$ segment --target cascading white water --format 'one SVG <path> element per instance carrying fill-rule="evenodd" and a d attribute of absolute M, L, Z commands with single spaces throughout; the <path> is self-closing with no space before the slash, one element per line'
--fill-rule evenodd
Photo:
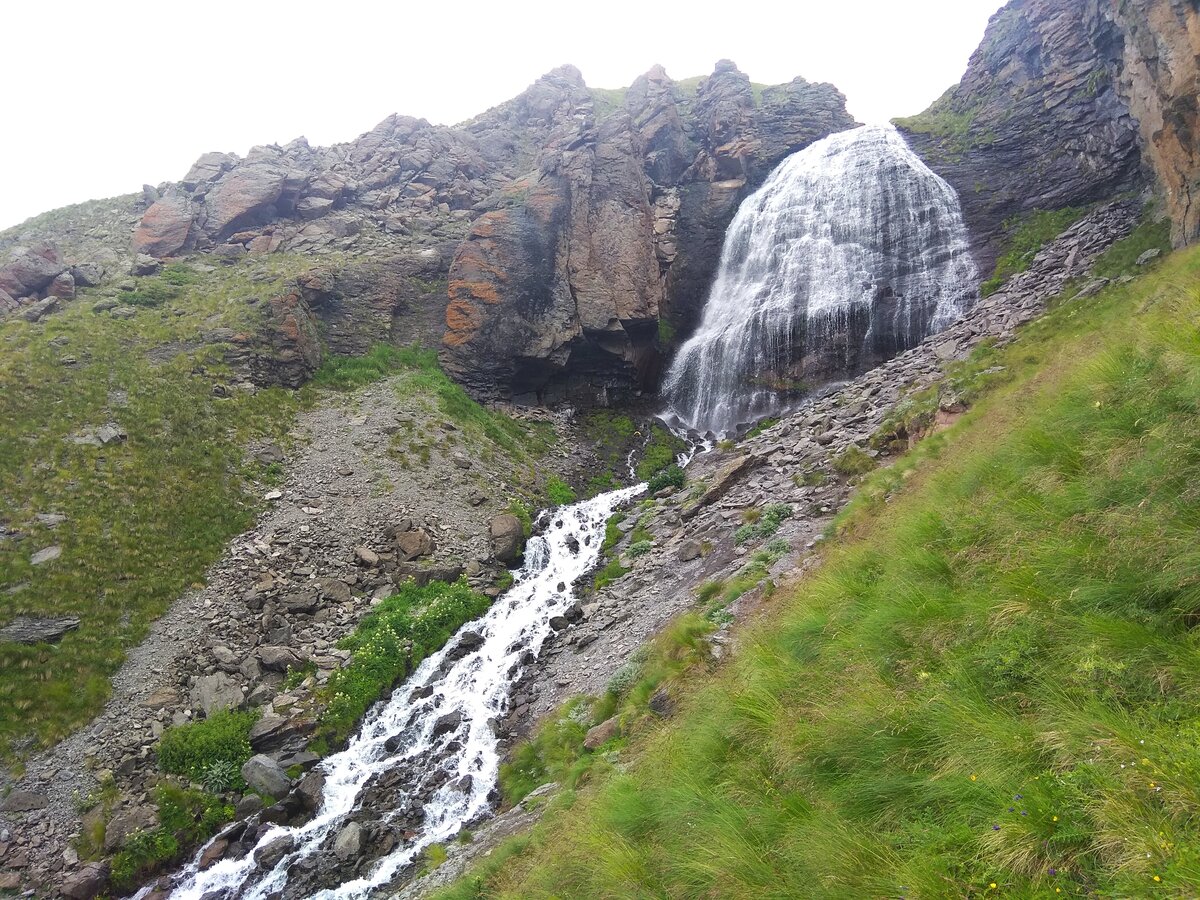
<path fill-rule="evenodd" d="M 484 638 L 481 646 L 455 661 L 458 634 L 442 650 L 426 659 L 390 700 L 375 707 L 346 749 L 321 762 L 326 779 L 322 801 L 315 817 L 301 827 L 276 826 L 259 839 L 255 851 L 286 835 L 294 839 L 296 847 L 268 871 L 256 864 L 253 850 L 239 859 L 226 859 L 203 871 L 198 871 L 199 854 L 182 874 L 171 896 L 175 900 L 196 900 L 216 890 L 252 900 L 283 890 L 294 866 L 325 848 L 332 835 L 349 822 L 363 789 L 374 775 L 401 767 L 442 767 L 449 777 L 424 807 L 424 818 L 415 838 L 373 864 L 367 875 L 312 895 L 320 900 L 347 900 L 365 897 L 375 888 L 386 884 L 427 846 L 448 839 L 490 807 L 488 797 L 496 783 L 500 759 L 491 723 L 506 713 L 510 686 L 519 678 L 526 652 L 536 655 L 551 632 L 550 618 L 573 603 L 573 583 L 598 562 L 606 520 L 618 505 L 646 489 L 639 484 L 555 510 L 548 529 L 528 541 L 524 565 L 511 588 L 494 603 L 483 617 L 463 627 Z M 448 731 L 437 727 L 456 712 L 462 715 L 458 725 Z M 385 743 L 399 734 L 399 747 L 390 751 Z"/>
<path fill-rule="evenodd" d="M 828 137 L 785 159 L 757 192 L 743 202 L 728 229 L 717 274 L 696 333 L 680 348 L 663 386 L 669 405 L 666 422 L 721 437 L 744 425 L 781 411 L 807 390 L 810 377 L 825 381 L 848 377 L 914 345 L 959 318 L 973 300 L 977 278 L 956 192 L 917 158 L 894 127 L 866 126 Z"/>

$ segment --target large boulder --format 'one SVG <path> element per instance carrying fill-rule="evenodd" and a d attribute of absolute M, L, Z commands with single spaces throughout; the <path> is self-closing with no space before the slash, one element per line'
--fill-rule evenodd
<path fill-rule="evenodd" d="M 259 754 L 254 756 L 244 764 L 241 770 L 242 777 L 250 788 L 265 796 L 280 798 L 286 796 L 291 789 L 292 781 L 277 761 L 264 754 Z"/>
<path fill-rule="evenodd" d="M 134 234 L 133 245 L 134 252 L 159 258 L 173 256 L 191 248 L 195 242 L 193 231 L 194 210 L 190 199 L 182 193 L 171 193 L 154 203 L 145 212 Z"/>
<path fill-rule="evenodd" d="M 207 213 L 205 229 L 214 239 L 223 239 L 243 227 L 269 222 L 280 211 L 277 206 L 285 195 L 285 188 L 296 187 L 289 172 L 280 166 L 265 161 L 260 163 L 244 164 L 235 168 L 218 180 L 205 198 Z"/>
<path fill-rule="evenodd" d="M 200 676 L 191 691 L 190 698 L 193 706 L 199 706 L 207 717 L 220 710 L 235 709 L 241 706 L 245 699 L 245 694 L 241 685 L 224 672 L 218 672 L 210 675 Z"/>
<path fill-rule="evenodd" d="M 49 245 L 43 244 L 32 247 L 19 247 L 14 250 L 11 259 L 4 265 L 0 267 L 0 289 L 15 298 L 40 295 L 54 280 L 66 268 L 57 250 Z"/>
<path fill-rule="evenodd" d="M 108 862 L 91 862 L 84 864 L 81 868 L 65 877 L 59 887 L 59 891 L 63 897 L 73 900 L 92 900 L 107 889 L 110 877 L 110 870 Z"/>
<path fill-rule="evenodd" d="M 490 546 L 493 558 L 509 566 L 518 560 L 524 548 L 525 536 L 523 524 L 515 515 L 505 513 L 495 516 L 491 521 L 489 527 Z"/>
<path fill-rule="evenodd" d="M 334 843 L 333 850 L 335 855 L 344 862 L 350 862 L 361 854 L 365 845 L 365 835 L 361 825 L 357 822 L 351 822 L 342 828 L 338 833 Z"/>
<path fill-rule="evenodd" d="M 398 532 L 395 538 L 400 561 L 407 562 L 432 554 L 436 550 L 436 545 L 430 534 L 423 529 L 413 529 Z"/>
<path fill-rule="evenodd" d="M 106 851 L 111 852 L 118 850 L 133 834 L 153 828 L 157 823 L 157 815 L 151 807 L 133 807 L 114 814 L 109 820 L 105 828 L 103 845 Z"/>

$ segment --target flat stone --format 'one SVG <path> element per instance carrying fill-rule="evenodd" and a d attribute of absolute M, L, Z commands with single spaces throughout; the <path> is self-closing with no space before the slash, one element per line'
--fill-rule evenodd
<path fill-rule="evenodd" d="M 62 556 L 62 547 L 54 545 L 35 552 L 30 559 L 31 565 L 38 566 L 56 560 Z"/>
<path fill-rule="evenodd" d="M 72 616 L 39 618 L 41 617 L 15 617 L 9 624 L 0 629 L 0 641 L 8 641 L 24 644 L 50 643 L 57 642 L 67 633 L 78 628 L 80 624 L 80 618 Z"/>
<path fill-rule="evenodd" d="M 22 790 L 14 790 L 0 804 L 0 811 L 7 812 L 27 812 L 48 807 L 48 800 L 41 792 Z"/>

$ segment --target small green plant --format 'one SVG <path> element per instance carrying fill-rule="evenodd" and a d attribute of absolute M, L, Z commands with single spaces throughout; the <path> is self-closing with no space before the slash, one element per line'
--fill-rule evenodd
<path fill-rule="evenodd" d="M 575 502 L 577 498 L 575 491 L 564 480 L 557 476 L 553 476 L 547 480 L 545 492 L 548 500 L 552 506 L 561 506 L 570 504 Z"/>
<path fill-rule="evenodd" d="M 423 852 L 423 874 L 431 873 L 444 863 L 448 857 L 448 853 L 446 847 L 442 844 L 438 843 L 434 843 L 425 848 Z"/>
<path fill-rule="evenodd" d="M 241 783 L 240 769 L 233 761 L 226 759 L 219 759 L 214 761 L 205 769 L 201 782 L 205 790 L 214 794 L 218 794 L 233 790 Z"/>
<path fill-rule="evenodd" d="M 651 540 L 640 540 L 632 543 L 628 549 L 629 556 L 636 557 L 641 556 L 651 551 L 653 547 Z"/>
<path fill-rule="evenodd" d="M 260 715 L 253 711 L 242 712 L 222 710 L 201 721 L 170 727 L 164 731 L 157 748 L 159 766 L 165 772 L 186 776 L 196 782 L 203 782 L 212 768 L 218 765 L 231 767 L 237 774 L 231 781 L 230 788 L 241 789 L 245 786 L 240 775 L 241 766 L 253 755 L 249 741 L 249 731 Z"/>
<path fill-rule="evenodd" d="M 283 690 L 288 691 L 292 690 L 300 685 L 310 676 L 314 674 L 317 670 L 316 664 L 310 661 L 298 667 L 289 667 L 282 683 Z"/>
<path fill-rule="evenodd" d="M 648 483 L 648 493 L 654 494 L 668 487 L 682 488 L 685 482 L 685 475 L 682 469 L 677 465 L 672 464 L 651 478 Z"/>
<path fill-rule="evenodd" d="M 673 346 L 676 338 L 676 328 L 665 318 L 660 318 L 658 322 L 658 342 L 661 347 L 668 347 Z"/>
<path fill-rule="evenodd" d="M 627 574 L 630 570 L 622 566 L 619 558 L 614 558 L 607 563 L 604 567 L 597 571 L 593 583 L 594 590 L 598 592 L 612 582 L 617 580 Z"/>
<path fill-rule="evenodd" d="M 746 433 L 743 440 L 750 440 L 760 435 L 770 428 L 779 423 L 780 419 L 776 417 L 772 418 L 767 418 L 760 421 Z"/>
<path fill-rule="evenodd" d="M 824 485 L 828 480 L 828 475 L 823 471 L 819 469 L 811 469 L 793 476 L 793 481 L 797 487 L 819 487 Z"/>
<path fill-rule="evenodd" d="M 611 515 L 605 525 L 605 536 L 602 544 L 601 555 L 608 556 L 625 534 L 619 527 L 627 518 L 627 512 L 619 510 Z"/>
<path fill-rule="evenodd" d="M 517 498 L 512 498 L 507 506 L 506 511 L 518 519 L 521 523 L 524 534 L 526 538 L 530 537 L 532 533 L 532 513 L 528 504 L 522 500 Z"/>
<path fill-rule="evenodd" d="M 791 517 L 794 511 L 789 504 L 771 504 L 761 510 L 761 514 L 755 517 L 751 524 L 743 525 L 735 531 L 735 542 L 740 545 L 753 540 L 765 540 L 776 533 L 783 521 Z"/>

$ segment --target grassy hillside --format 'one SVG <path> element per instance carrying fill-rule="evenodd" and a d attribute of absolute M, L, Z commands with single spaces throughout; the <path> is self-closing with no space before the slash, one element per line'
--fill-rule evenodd
<path fill-rule="evenodd" d="M 213 388 L 230 384 L 220 347 L 199 342 L 196 336 L 218 327 L 246 328 L 261 314 L 251 302 L 279 289 L 295 261 L 281 255 L 252 270 L 248 265 L 204 273 L 177 265 L 159 277 L 137 279 L 137 291 L 94 290 L 69 304 L 65 310 L 35 325 L 14 318 L 0 325 L 0 524 L 21 536 L 0 541 L 0 624 L 17 614 L 79 616 L 82 626 L 55 646 L 0 644 L 0 757 L 13 762 L 31 748 L 53 742 L 92 716 L 107 696 L 109 678 L 152 620 L 205 571 L 229 538 L 251 523 L 255 508 L 246 484 L 272 474 L 243 458 L 247 441 L 282 439 L 298 403 L 293 395 L 276 389 L 254 393 Z M 109 422 L 126 431 L 127 439 L 99 447 L 73 440 Z M 121 321 L 91 308 L 110 294 L 139 308 L 135 318 Z M 33 553 L 54 545 L 63 549 L 59 559 L 34 566 Z M 62 523 L 52 526 L 37 516 L 64 516 Z"/>
<path fill-rule="evenodd" d="M 688 669 L 681 709 L 663 725 L 648 716 L 630 744 L 601 748 L 590 785 L 565 794 L 536 831 L 494 854 L 483 870 L 441 895 L 447 897 L 743 898 L 976 897 L 1192 897 L 1200 895 L 1200 658 L 1195 630 L 1200 611 L 1200 250 L 1173 255 L 1153 273 L 1088 300 L 1065 302 L 1004 351 L 988 350 L 988 380 L 971 412 L 888 469 L 869 476 L 815 574 L 777 593 L 760 626 L 750 627 L 733 659 L 707 676 Z"/>

